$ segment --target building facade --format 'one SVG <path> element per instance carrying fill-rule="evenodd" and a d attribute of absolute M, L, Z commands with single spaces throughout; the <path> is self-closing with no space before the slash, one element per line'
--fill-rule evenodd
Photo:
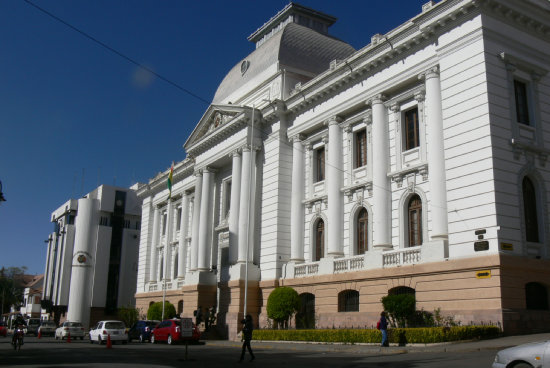
<path fill-rule="evenodd" d="M 137 272 L 137 262 L 141 221 L 141 202 L 133 189 L 102 185 L 80 199 L 68 201 L 52 213 L 51 220 L 54 225 L 54 230 L 49 236 L 42 299 L 46 301 L 43 305 L 49 309 L 57 323 L 66 320 L 82 323 L 87 327 L 108 316 L 116 316 L 116 308 L 133 306 Z"/>
<path fill-rule="evenodd" d="M 136 302 L 142 312 L 165 295 L 183 316 L 190 316 L 197 306 L 217 306 L 218 326 L 231 338 L 235 338 L 243 312 L 250 313 L 262 328 L 268 325 L 266 306 L 268 296 L 277 286 L 292 286 L 302 298 L 302 309 L 295 319 L 296 327 L 374 326 L 382 307 L 380 299 L 389 293 L 415 293 L 418 309 L 439 310 L 463 323 L 499 323 L 507 333 L 550 328 L 548 290 L 550 284 L 549 213 L 546 199 L 550 184 L 547 159 L 550 148 L 550 5 L 545 1 L 481 0 L 448 0 L 426 3 L 417 16 L 384 35 L 372 35 L 370 43 L 358 51 L 327 34 L 336 18 L 291 2 L 248 38 L 257 48 L 231 69 L 220 85 L 211 104 L 184 145 L 188 157 L 175 166 L 171 200 L 166 189 L 167 170 L 136 191 L 143 201 Z"/>

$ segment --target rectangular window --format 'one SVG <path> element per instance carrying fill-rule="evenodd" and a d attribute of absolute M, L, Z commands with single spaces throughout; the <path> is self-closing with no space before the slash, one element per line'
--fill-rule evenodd
<path fill-rule="evenodd" d="M 165 211 L 162 216 L 162 236 L 166 235 L 167 219 L 167 214 Z"/>
<path fill-rule="evenodd" d="M 224 218 L 228 218 L 230 209 L 231 201 L 231 195 L 232 183 L 229 179 L 225 182 L 224 195 Z"/>
<path fill-rule="evenodd" d="M 129 230 L 130 226 L 130 220 L 124 220 L 124 228 L 128 228 Z"/>
<path fill-rule="evenodd" d="M 177 210 L 176 227 L 176 231 L 179 231 L 181 228 L 181 223 L 182 207 L 179 207 Z"/>
<path fill-rule="evenodd" d="M 530 125 L 527 87 L 526 83 L 514 79 L 514 87 L 515 99 L 517 122 L 526 125 Z"/>
<path fill-rule="evenodd" d="M 409 150 L 417 147 L 420 145 L 419 138 L 419 127 L 418 112 L 418 108 L 415 108 L 405 111 L 404 115 L 405 123 L 404 121 L 405 144 L 405 150 Z"/>
<path fill-rule="evenodd" d="M 366 134 L 366 130 L 361 130 L 355 134 L 355 168 L 364 167 L 367 163 L 367 147 Z"/>
<path fill-rule="evenodd" d="M 318 149 L 317 149 L 315 153 L 316 153 L 315 161 L 316 163 L 316 172 L 315 181 L 317 182 L 325 180 L 325 149 L 326 148 L 322 147 Z"/>

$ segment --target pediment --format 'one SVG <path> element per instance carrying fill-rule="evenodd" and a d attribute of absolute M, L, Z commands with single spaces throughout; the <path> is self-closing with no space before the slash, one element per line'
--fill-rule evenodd
<path fill-rule="evenodd" d="M 246 107 L 234 105 L 210 105 L 191 134 L 187 141 L 185 143 L 183 147 L 187 149 L 204 138 L 211 135 L 215 135 L 217 131 L 231 123 L 232 120 L 237 116 L 246 111 Z"/>

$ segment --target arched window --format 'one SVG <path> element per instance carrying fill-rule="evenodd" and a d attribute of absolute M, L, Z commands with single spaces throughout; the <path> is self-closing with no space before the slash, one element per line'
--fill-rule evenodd
<path fill-rule="evenodd" d="M 408 203 L 408 247 L 417 246 L 422 244 L 422 202 L 419 196 L 415 194 L 410 199 Z"/>
<path fill-rule="evenodd" d="M 358 214 L 357 223 L 357 250 L 356 255 L 364 254 L 368 249 L 368 213 L 366 209 L 362 208 Z"/>
<path fill-rule="evenodd" d="M 532 182 L 528 177 L 524 177 L 522 184 L 523 202 L 524 208 L 524 215 L 526 234 L 526 240 L 530 242 L 539 242 L 538 218 L 537 213 L 537 203 L 535 188 Z"/>
<path fill-rule="evenodd" d="M 324 222 L 321 218 L 317 223 L 315 229 L 315 251 L 314 260 L 317 261 L 324 257 Z"/>
<path fill-rule="evenodd" d="M 355 290 L 344 290 L 338 294 L 338 312 L 359 312 L 359 292 Z"/>
<path fill-rule="evenodd" d="M 526 303 L 526 308 L 530 310 L 549 310 L 548 295 L 547 290 L 545 286 L 539 283 L 535 282 L 530 282 L 525 285 Z"/>
<path fill-rule="evenodd" d="M 388 295 L 397 295 L 408 294 L 415 295 L 415 289 L 409 287 L 403 286 L 398 286 L 400 287 L 396 287 L 389 290 Z"/>
<path fill-rule="evenodd" d="M 297 313 L 295 318 L 296 322 L 296 329 L 311 329 L 315 328 L 315 296 L 310 293 L 301 293 L 300 296 L 301 304 L 300 311 Z"/>

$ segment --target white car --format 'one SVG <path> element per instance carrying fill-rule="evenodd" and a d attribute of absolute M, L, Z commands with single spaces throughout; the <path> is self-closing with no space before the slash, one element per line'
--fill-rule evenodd
<path fill-rule="evenodd" d="M 79 322 L 75 322 L 65 321 L 62 325 L 55 330 L 55 339 L 64 339 L 69 337 L 74 338 L 80 338 L 80 340 L 83 340 L 85 333 L 83 325 Z"/>
<path fill-rule="evenodd" d="M 505 349 L 498 352 L 493 363 L 492 368 L 550 368 L 550 340 L 546 341 L 525 344 Z"/>
<path fill-rule="evenodd" d="M 122 341 L 123 345 L 127 343 L 128 337 L 125 326 L 124 322 L 115 320 L 99 321 L 96 326 L 89 332 L 90 343 L 98 342 L 100 344 L 107 342 L 108 338 L 113 342 L 118 341 Z"/>

